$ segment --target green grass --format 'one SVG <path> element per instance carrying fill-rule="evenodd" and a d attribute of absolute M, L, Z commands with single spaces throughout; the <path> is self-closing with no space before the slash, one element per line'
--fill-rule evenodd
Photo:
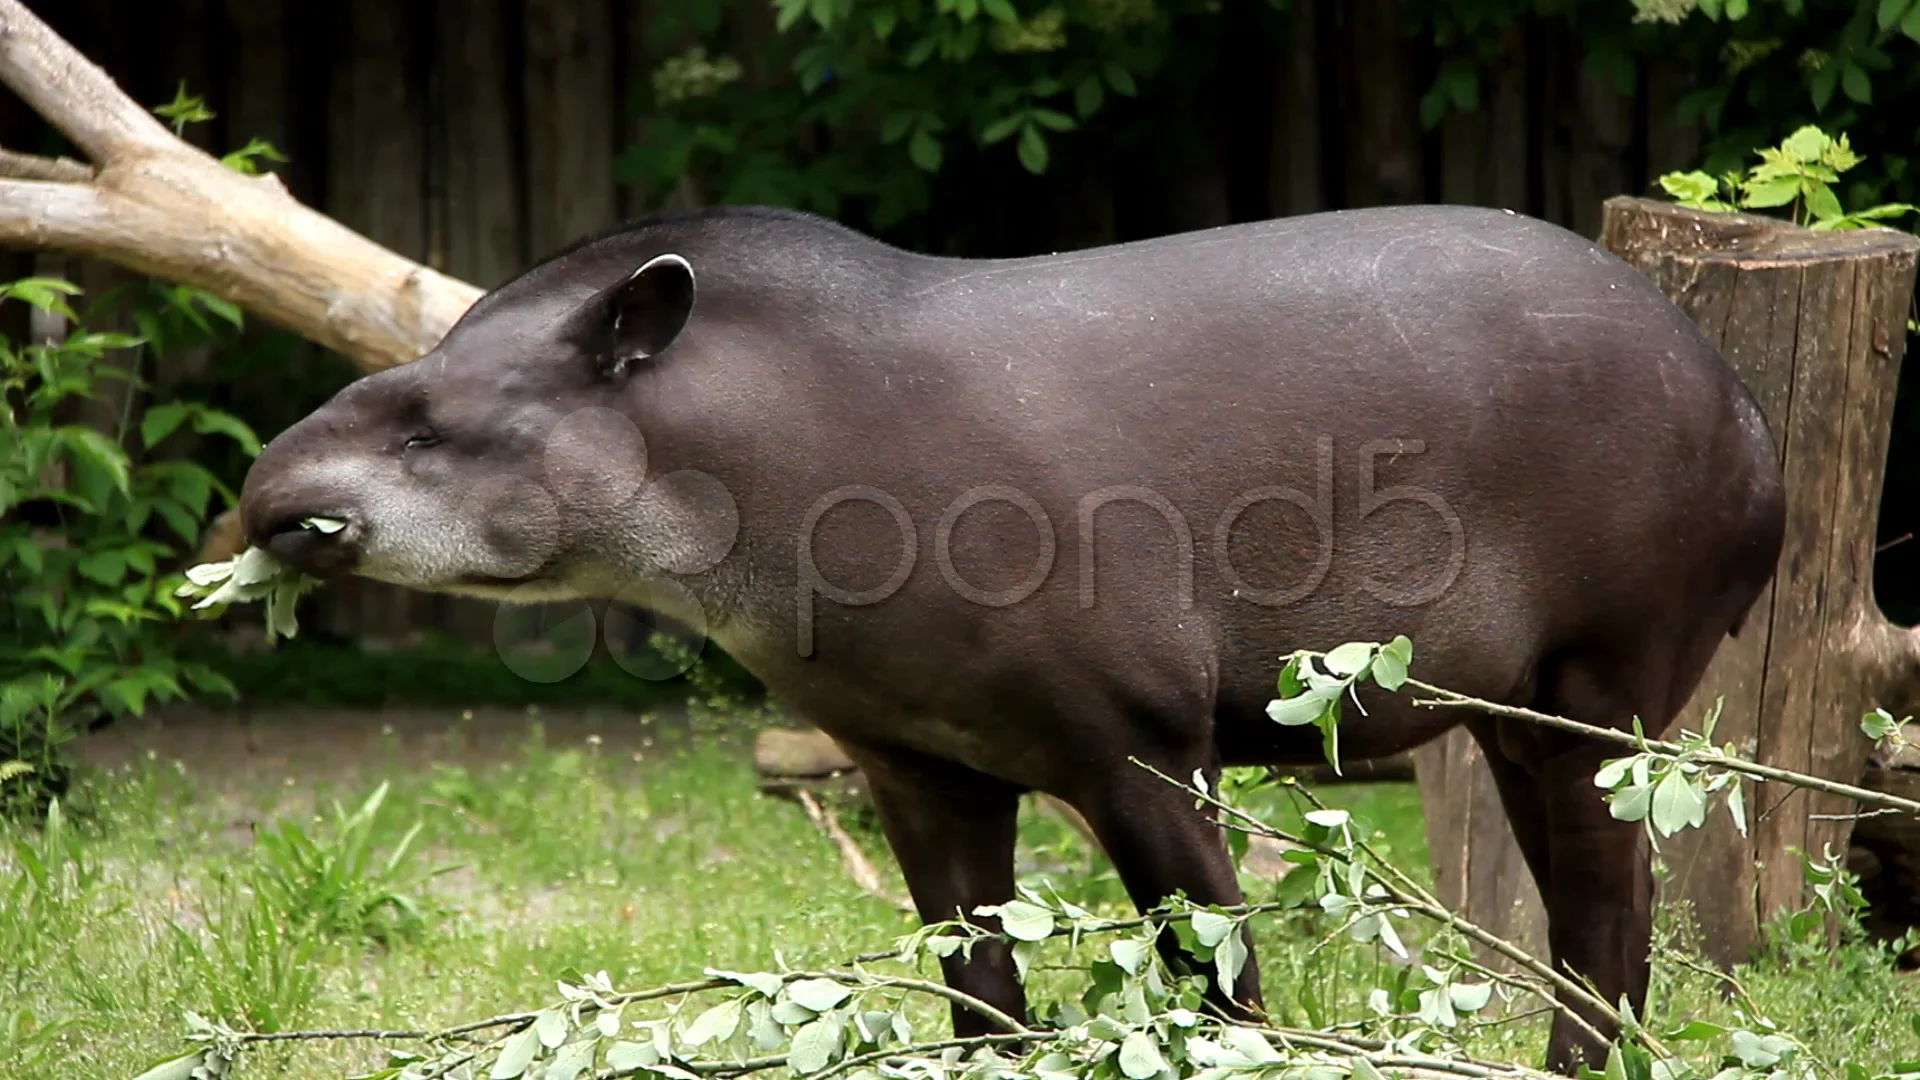
<path fill-rule="evenodd" d="M 695 977 L 707 966 L 747 970 L 831 964 L 889 944 L 916 922 L 851 884 L 834 849 L 792 804 L 756 794 L 744 744 L 723 732 L 635 761 L 603 753 L 597 744 L 557 747 L 532 736 L 522 753 L 498 766 L 403 773 L 375 766 L 362 775 L 296 782 L 266 776 L 250 791 L 214 793 L 201 779 L 162 762 L 91 780 L 93 814 L 43 833 L 0 834 L 0 1077 L 128 1077 L 180 1049 L 187 1010 L 258 1030 L 346 1027 L 436 1027 L 548 1003 L 556 980 L 604 970 L 624 989 Z M 1920 1057 L 1912 984 L 1864 946 L 1828 957 L 1804 955 L 1744 970 L 1746 986 L 1770 1016 L 1825 1054 L 1886 1062 Z M 1271 1008 L 1292 1023 L 1363 1016 L 1368 989 L 1394 972 L 1377 948 L 1322 943 L 1329 926 L 1304 914 L 1261 923 L 1257 942 Z M 1112 870 L 1058 820 L 1030 808 L 1022 815 L 1022 877 L 1099 911 L 1129 911 Z M 1329 788 L 1324 797 L 1368 819 L 1397 859 L 1424 875 L 1425 851 L 1416 791 L 1406 784 Z M 249 1051 L 242 1076 L 337 1077 L 369 1069 L 379 1058 L 367 1044 L 305 1043 Z M 1700 975 L 1663 966 L 1654 1020 L 1730 1019 L 1732 1007 Z M 1474 1038 L 1476 1051 L 1538 1060 L 1545 1024 L 1537 1019 L 1488 1027 Z M 1061 944 L 1044 954 L 1035 998 L 1077 996 L 1081 984 Z M 901 885 L 877 835 L 849 820 L 896 893 Z M 1278 822 L 1294 825 L 1292 797 L 1270 788 L 1253 797 Z M 942 1029 L 944 1012 L 925 1005 L 915 1015 L 921 1031 Z M 359 813 L 382 783 L 390 786 L 373 812 Z M 1274 887 L 1248 879 L 1255 901 Z"/>

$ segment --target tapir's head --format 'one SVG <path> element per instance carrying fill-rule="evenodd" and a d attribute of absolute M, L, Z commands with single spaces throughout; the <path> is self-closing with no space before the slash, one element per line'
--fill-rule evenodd
<path fill-rule="evenodd" d="M 419 360 L 360 379 L 269 444 L 246 477 L 240 508 L 248 541 L 316 578 L 354 573 L 414 588 L 529 601 L 577 595 L 604 595 L 665 573 L 697 573 L 716 564 L 732 544 L 737 521 L 727 490 L 706 474 L 684 470 L 649 479 L 648 451 L 684 397 L 655 381 L 681 350 L 696 297 L 694 269 L 684 256 L 655 252 L 642 259 L 597 258 L 533 271 L 480 300 L 433 351 Z"/>

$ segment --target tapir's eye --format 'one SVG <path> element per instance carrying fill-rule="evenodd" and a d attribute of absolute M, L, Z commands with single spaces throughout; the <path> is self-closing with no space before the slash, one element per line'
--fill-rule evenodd
<path fill-rule="evenodd" d="M 407 439 L 405 445 L 406 449 L 418 449 L 429 448 L 440 445 L 445 439 L 439 432 L 428 430 L 414 434 Z"/>

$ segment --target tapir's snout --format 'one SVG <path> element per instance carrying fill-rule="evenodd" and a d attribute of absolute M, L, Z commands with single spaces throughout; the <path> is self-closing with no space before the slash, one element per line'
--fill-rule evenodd
<path fill-rule="evenodd" d="M 249 544 L 266 550 L 308 576 L 325 579 L 350 573 L 357 566 L 368 531 L 366 520 L 349 485 L 341 481 L 341 469 L 322 459 L 288 452 L 286 447 L 269 446 L 249 471 L 242 489 L 240 506 L 243 529 Z"/>

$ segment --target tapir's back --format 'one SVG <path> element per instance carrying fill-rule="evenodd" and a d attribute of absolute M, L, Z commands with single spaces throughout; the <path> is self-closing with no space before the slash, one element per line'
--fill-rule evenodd
<path fill-rule="evenodd" d="M 822 637 L 845 635 L 842 654 L 870 664 L 878 642 L 903 635 L 972 642 L 989 669 L 1001 651 L 1013 684 L 1047 694 L 1035 663 L 1108 670 L 1152 698 L 1204 666 L 1203 683 L 1176 691 L 1215 699 L 1225 739 L 1263 745 L 1278 734 L 1262 714 L 1281 653 L 1406 632 L 1418 642 L 1429 679 L 1495 697 L 1508 696 L 1545 653 L 1617 627 L 1698 619 L 1730 625 L 1766 578 L 1778 548 L 1779 476 L 1772 443 L 1748 394 L 1696 327 L 1639 273 L 1571 232 L 1502 212 L 1445 206 L 1329 213 L 1044 258 L 985 263 L 928 259 L 902 285 L 904 350 L 861 357 L 840 400 L 880 451 L 859 474 L 898 497 L 914 519 L 938 523 L 958 497 L 983 485 L 1017 488 L 1050 523 L 1058 541 L 1051 574 L 1017 605 L 970 604 L 931 568 L 907 581 L 893 611 L 821 609 Z M 1034 561 L 1031 517 L 1003 506 L 956 533 L 947 556 L 959 579 L 987 592 L 1019 584 Z M 1398 716 L 1355 723 L 1354 742 L 1394 749 L 1419 739 Z"/>

